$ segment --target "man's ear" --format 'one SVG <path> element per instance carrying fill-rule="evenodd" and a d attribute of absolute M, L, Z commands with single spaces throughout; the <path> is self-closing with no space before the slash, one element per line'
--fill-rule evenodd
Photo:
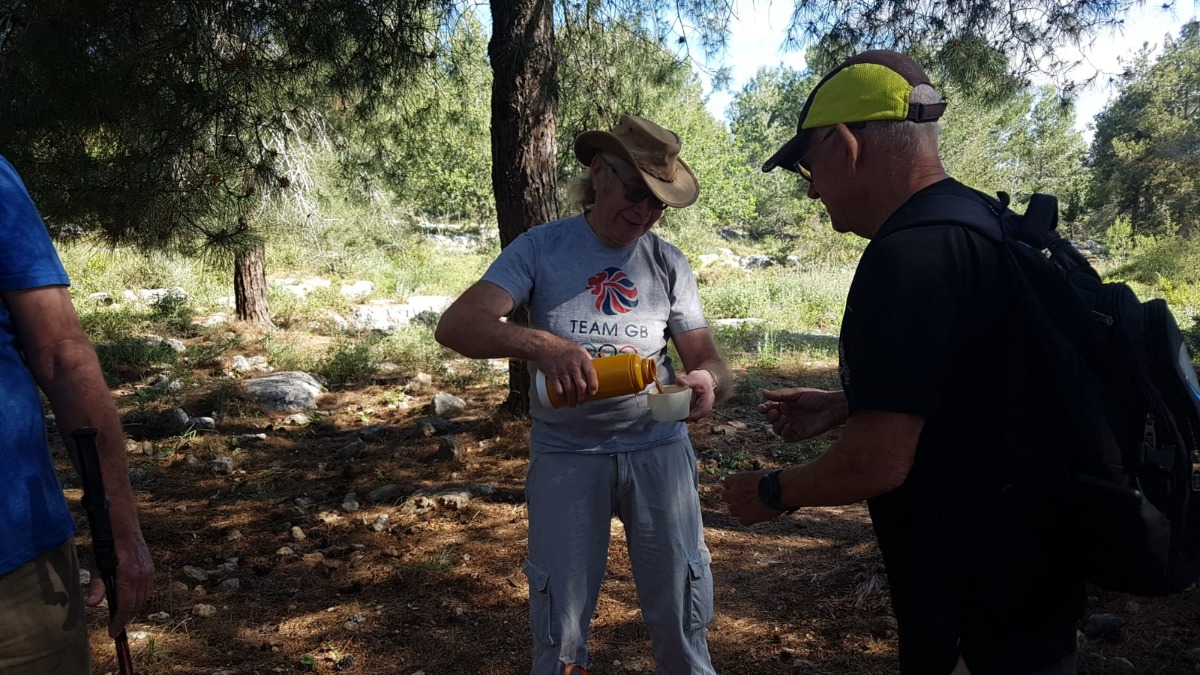
<path fill-rule="evenodd" d="M 856 175 L 860 159 L 861 160 L 863 148 L 859 137 L 854 134 L 844 123 L 838 123 L 835 128 L 835 132 L 839 137 L 843 153 L 840 158 L 845 162 L 845 168 L 847 175 L 852 176 Z"/>

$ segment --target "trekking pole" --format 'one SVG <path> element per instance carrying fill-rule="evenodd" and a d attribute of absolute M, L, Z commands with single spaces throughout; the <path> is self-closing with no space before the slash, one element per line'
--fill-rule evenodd
<path fill-rule="evenodd" d="M 109 500 L 105 491 L 95 439 L 98 432 L 95 428 L 85 427 L 73 431 L 71 435 L 75 445 L 77 459 L 76 466 L 83 488 L 82 506 L 86 513 L 91 533 L 93 554 L 97 571 L 105 583 L 110 620 L 117 611 L 117 586 L 116 582 L 117 558 L 109 511 Z M 134 675 L 133 666 L 126 630 L 123 626 L 120 633 L 115 639 L 116 652 L 120 675 Z"/>

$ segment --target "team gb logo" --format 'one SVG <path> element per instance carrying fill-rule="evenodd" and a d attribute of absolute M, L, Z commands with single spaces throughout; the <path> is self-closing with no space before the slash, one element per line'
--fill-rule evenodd
<path fill-rule="evenodd" d="M 609 316 L 627 313 L 638 304 L 638 292 L 631 278 L 621 269 L 614 267 L 609 267 L 588 279 L 587 285 L 592 294 L 596 296 L 595 305 L 596 309 Z"/>

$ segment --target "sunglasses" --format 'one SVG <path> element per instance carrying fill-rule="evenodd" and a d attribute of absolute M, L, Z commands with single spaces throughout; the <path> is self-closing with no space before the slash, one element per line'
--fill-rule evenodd
<path fill-rule="evenodd" d="M 645 186 L 639 185 L 634 185 L 622 182 L 623 194 L 624 199 L 632 204 L 636 204 L 646 201 L 651 210 L 663 211 L 667 209 L 667 205 L 655 196 Z"/>
<path fill-rule="evenodd" d="M 628 183 L 621 179 L 620 173 L 607 160 L 603 160 L 606 165 L 612 170 L 614 174 L 621 183 L 623 196 L 625 200 L 632 204 L 638 204 L 646 201 L 651 210 L 662 211 L 667 210 L 667 205 L 659 199 L 643 184 L 638 184 Z"/>
<path fill-rule="evenodd" d="M 808 182 L 812 183 L 812 174 L 811 167 L 808 161 L 809 155 L 813 152 L 823 143 L 836 133 L 836 126 L 831 128 L 827 133 L 809 147 L 799 159 L 797 159 L 793 166 L 793 170 Z M 861 129 L 865 127 L 865 122 L 845 123 L 849 129 Z"/>
<path fill-rule="evenodd" d="M 796 161 L 793 166 L 793 170 L 808 182 L 812 182 L 812 176 L 811 167 L 808 162 L 808 158 L 818 147 L 832 136 L 836 129 L 835 127 L 822 136 L 821 139 L 812 144 Z"/>

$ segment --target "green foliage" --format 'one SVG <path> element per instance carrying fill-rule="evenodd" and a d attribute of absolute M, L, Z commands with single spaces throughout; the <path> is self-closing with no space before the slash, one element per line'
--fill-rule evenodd
<path fill-rule="evenodd" d="M 393 364 L 403 372 L 435 372 L 451 354 L 435 341 L 430 328 L 422 325 L 407 325 L 387 334 L 373 332 L 341 333 L 323 349 L 315 349 L 297 335 L 281 334 L 268 337 L 265 343 L 269 362 L 281 370 L 301 370 L 319 375 L 329 386 L 336 387 L 365 383 L 385 363 Z"/>
<path fill-rule="evenodd" d="M 145 369 L 158 364 L 173 364 L 178 355 L 167 345 L 136 338 L 125 338 L 110 342 L 95 343 L 95 350 L 103 373 L 110 384 L 116 384 L 140 377 Z"/>
<path fill-rule="evenodd" d="M 438 344 L 433 338 L 433 333 L 430 327 L 418 324 L 411 324 L 389 334 L 374 345 L 374 352 L 379 361 L 393 363 L 406 372 L 433 372 L 439 369 L 441 362 L 454 355 Z"/>
<path fill-rule="evenodd" d="M 1193 311 L 1190 314 L 1177 317 L 1180 325 L 1182 335 L 1185 343 L 1191 355 L 1195 355 L 1200 354 L 1200 312 Z"/>
<path fill-rule="evenodd" d="M 1086 149 L 1081 135 L 1074 127 L 1074 105 L 1060 98 L 1051 88 L 1027 90 L 996 103 L 985 104 L 952 90 L 945 94 L 951 102 L 942 123 L 943 132 L 939 145 L 947 171 L 966 184 L 989 193 L 1007 191 L 1017 204 L 1023 203 L 1035 191 L 1058 196 L 1064 221 L 1071 222 L 1080 217 L 1086 174 L 1081 168 Z"/>
<path fill-rule="evenodd" d="M 1115 219 L 1103 234 L 1103 239 L 1105 244 L 1114 255 L 1121 255 L 1134 245 L 1134 233 L 1130 217 L 1123 216 Z"/>
<path fill-rule="evenodd" d="M 1095 138 L 1089 158 L 1094 172 L 1089 203 L 1095 212 L 1095 226 L 1101 230 L 1112 226 L 1121 218 L 1127 218 L 1134 233 L 1176 234 L 1190 232 L 1200 203 L 1200 158 L 1194 150 L 1200 145 L 1200 118 L 1197 114 L 1200 88 L 1200 25 L 1192 21 L 1181 28 L 1178 38 L 1167 37 L 1161 55 L 1151 64 L 1148 47 L 1138 54 L 1120 78 L 1118 97 L 1097 116 Z"/>
<path fill-rule="evenodd" d="M 264 205 L 304 190 L 306 167 L 295 143 L 303 138 L 323 140 L 331 129 L 322 120 L 333 99 L 366 111 L 374 105 L 382 83 L 398 82 L 427 56 L 426 40 L 437 20 L 425 9 L 439 2 L 309 0 L 302 6 L 279 2 L 213 4 L 196 0 L 126 0 L 97 7 L 81 0 L 17 3 L 2 23 L 9 28 L 0 44 L 0 90 L 38 92 L 36 96 L 0 97 L 0 113 L 7 122 L 0 131 L 0 145 L 20 169 L 49 223 L 60 233 L 75 233 L 80 228 L 147 249 L 167 247 L 214 256 L 244 251 L 258 243 L 262 228 L 256 219 Z"/>
<path fill-rule="evenodd" d="M 1121 251 L 1121 262 L 1112 267 L 1105 276 L 1106 280 L 1127 282 L 1142 301 L 1157 296 L 1166 300 L 1182 331 L 1192 354 L 1200 354 L 1200 237 L 1195 235 L 1183 236 L 1160 236 L 1138 235 L 1129 240 Z"/>
<path fill-rule="evenodd" d="M 374 297 L 402 300 L 413 294 L 457 294 L 478 278 L 498 252 L 498 245 L 492 225 L 463 226 L 452 231 L 454 235 L 479 239 L 484 243 L 476 250 L 453 252 L 438 248 L 420 226 L 417 219 L 384 203 L 354 198 L 337 192 L 339 183 L 331 176 L 326 188 L 331 196 L 320 201 L 320 210 L 301 217 L 297 213 L 290 228 L 291 236 L 277 240 L 267 248 L 267 265 L 278 274 L 319 276 L 333 279 L 335 287 L 344 281 L 367 280 L 375 285 Z M 342 313 L 349 303 L 334 289 L 303 301 L 269 288 L 269 301 L 276 323 L 286 328 L 307 321 L 328 322 L 327 310 Z"/>
<path fill-rule="evenodd" d="M 809 267 L 770 268 L 762 271 L 750 272 L 738 269 L 715 267 L 698 270 L 698 281 L 706 315 L 710 320 L 726 318 L 756 318 L 769 320 L 768 327 L 790 331 L 836 333 L 839 329 L 846 294 L 854 270 L 842 267 L 829 268 Z"/>
<path fill-rule="evenodd" d="M 821 73 L 856 51 L 869 48 L 890 48 L 919 55 L 935 79 L 955 86 L 974 98 L 998 101 L 1019 88 L 1034 72 L 1056 75 L 1068 71 L 1075 62 L 1067 54 L 1057 54 L 1063 44 L 1075 44 L 1101 29 L 1117 26 L 1130 5 L 1125 2 L 1080 2 L 1076 0 L 1048 0 L 1039 4 L 1037 11 L 1026 11 L 1002 0 L 974 0 L 946 3 L 898 3 L 893 0 L 826 0 L 819 2 L 795 2 L 788 37 L 793 46 L 810 46 L 806 61 Z"/>
<path fill-rule="evenodd" d="M 1200 284 L 1200 238 L 1195 236 L 1181 237 L 1138 237 L 1135 245 L 1128 250 L 1128 259 L 1109 274 L 1114 278 L 1141 283 L 1150 286 L 1161 286 L 1160 279 L 1169 279 L 1171 284 L 1177 287 Z M 1196 307 L 1200 307 L 1200 302 L 1195 302 Z"/>
<path fill-rule="evenodd" d="M 392 92 L 397 104 L 367 117 L 344 115 L 340 118 L 351 140 L 346 150 L 356 172 L 372 178 L 373 186 L 382 189 L 394 200 L 434 218 L 465 219 L 476 222 L 491 222 L 496 216 L 491 182 L 490 97 L 492 78 L 486 54 L 487 34 L 474 14 L 468 10 L 439 32 L 438 55 L 413 71 L 411 83 Z"/>
<path fill-rule="evenodd" d="M 828 221 L 819 202 L 806 198 L 807 184 L 789 172 L 779 171 L 763 174 L 760 168 L 767 158 L 795 134 L 797 120 L 805 100 L 819 78 L 785 67 L 763 69 L 735 95 L 731 108 L 732 116 L 731 129 L 745 169 L 751 177 L 746 186 L 754 207 L 754 214 L 748 219 L 747 232 L 753 237 L 778 236 L 794 236 L 801 239 L 800 247 L 804 248 L 814 230 L 828 230 Z"/>
<path fill-rule="evenodd" d="M 760 68 L 753 79 L 735 94 L 731 107 L 732 114 L 731 131 L 747 157 L 747 163 L 754 167 L 761 166 L 778 148 L 795 134 L 797 119 L 807 97 L 819 80 L 819 75 L 780 66 L 775 68 Z"/>
<path fill-rule="evenodd" d="M 373 357 L 373 343 L 378 339 L 373 336 L 345 336 L 333 344 L 323 357 L 312 363 L 311 371 L 324 378 L 329 385 L 334 387 L 359 381 L 373 372 L 377 363 Z"/>
<path fill-rule="evenodd" d="M 150 306 L 149 320 L 164 325 L 170 333 L 182 335 L 189 335 L 193 329 L 194 311 L 185 293 L 169 292 Z"/>

